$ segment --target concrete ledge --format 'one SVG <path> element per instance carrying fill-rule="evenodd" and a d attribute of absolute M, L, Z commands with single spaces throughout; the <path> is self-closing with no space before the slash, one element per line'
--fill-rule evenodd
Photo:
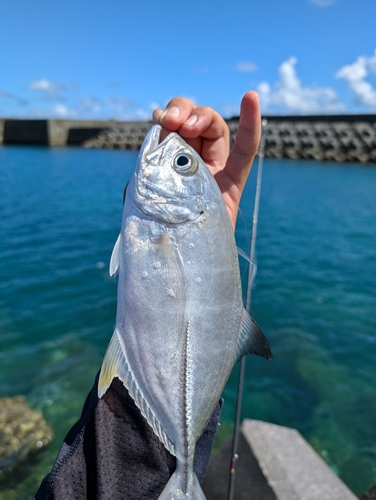
<path fill-rule="evenodd" d="M 253 451 L 264 474 L 275 493 L 278 500 L 358 500 L 355 496 L 333 472 L 321 458 L 304 439 L 298 431 L 277 425 L 254 420 L 244 420 L 242 427 L 242 432 Z"/>
<path fill-rule="evenodd" d="M 234 494 L 234 500 L 278 500 L 264 475 L 251 448 L 242 433 L 240 431 L 238 443 L 238 452 L 239 458 L 236 464 L 236 470 Z M 211 458 L 209 466 L 202 486 L 207 500 L 223 500 L 228 498 L 229 477 L 232 454 L 232 437 L 220 447 L 220 448 Z"/>

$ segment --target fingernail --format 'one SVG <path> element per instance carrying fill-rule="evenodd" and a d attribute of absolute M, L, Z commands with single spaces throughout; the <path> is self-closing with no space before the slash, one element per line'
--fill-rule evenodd
<path fill-rule="evenodd" d="M 180 114 L 180 110 L 177 106 L 173 106 L 164 111 L 160 117 L 161 120 L 167 116 L 171 118 L 179 118 Z"/>
<path fill-rule="evenodd" d="M 186 120 L 185 125 L 192 126 L 197 122 L 198 116 L 195 114 L 192 115 Z"/>

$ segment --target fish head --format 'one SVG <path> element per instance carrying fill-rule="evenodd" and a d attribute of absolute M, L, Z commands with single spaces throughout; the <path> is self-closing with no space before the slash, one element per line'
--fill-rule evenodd
<path fill-rule="evenodd" d="M 168 224 L 176 224 L 205 219 L 218 197 L 222 198 L 217 184 L 204 162 L 194 149 L 190 146 L 176 133 L 170 134 L 159 144 L 161 125 L 154 125 L 146 137 L 140 151 L 135 171 L 129 186 L 127 193 L 138 210 L 146 216 L 156 218 Z"/>

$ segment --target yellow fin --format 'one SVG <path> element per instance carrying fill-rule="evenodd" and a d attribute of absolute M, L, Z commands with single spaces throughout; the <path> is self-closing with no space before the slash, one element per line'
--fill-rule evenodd
<path fill-rule="evenodd" d="M 117 331 L 115 330 L 106 351 L 102 365 L 98 385 L 98 397 L 101 398 L 105 393 L 111 384 L 112 380 L 117 377 L 126 385 L 122 372 L 124 369 L 124 356 L 121 344 L 120 344 Z"/>
<path fill-rule="evenodd" d="M 125 347 L 123 339 L 119 331 L 115 329 L 105 354 L 98 383 L 98 397 L 101 398 L 110 386 L 112 381 L 115 377 L 119 378 L 127 389 L 130 395 L 134 400 L 141 413 L 146 419 L 159 439 L 170 452 L 175 455 L 175 449 L 173 444 L 154 413 L 144 395 L 130 368 L 127 360 Z"/>

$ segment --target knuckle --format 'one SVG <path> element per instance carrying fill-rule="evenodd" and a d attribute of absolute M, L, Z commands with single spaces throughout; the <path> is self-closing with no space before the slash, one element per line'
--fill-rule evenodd
<path fill-rule="evenodd" d="M 192 106 L 193 104 L 191 101 L 186 98 L 180 96 L 176 96 L 170 100 L 166 106 L 166 109 L 173 106 L 184 107 L 188 106 Z"/>

